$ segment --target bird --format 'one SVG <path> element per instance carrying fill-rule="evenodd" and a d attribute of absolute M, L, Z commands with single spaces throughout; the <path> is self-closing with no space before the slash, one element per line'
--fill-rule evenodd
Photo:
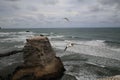
<path fill-rule="evenodd" d="M 75 44 L 71 42 L 69 42 L 66 46 L 64 50 L 65 52 L 67 49 L 67 48 L 71 47 Z"/>
<path fill-rule="evenodd" d="M 69 22 L 70 21 L 66 16 L 64 19 Z"/>

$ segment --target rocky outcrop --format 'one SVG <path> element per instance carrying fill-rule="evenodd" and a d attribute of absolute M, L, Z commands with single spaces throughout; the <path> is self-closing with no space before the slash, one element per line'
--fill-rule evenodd
<path fill-rule="evenodd" d="M 23 52 L 24 62 L 21 66 L 17 67 L 13 74 L 12 79 L 13 80 L 56 80 L 62 76 L 65 70 L 63 65 L 59 57 L 56 57 L 55 52 L 53 50 L 47 37 L 41 36 L 37 36 L 26 40 L 27 42 L 25 46 L 24 47 Z"/>

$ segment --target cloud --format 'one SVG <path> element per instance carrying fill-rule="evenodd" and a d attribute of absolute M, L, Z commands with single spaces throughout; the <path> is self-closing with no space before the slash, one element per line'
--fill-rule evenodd
<path fill-rule="evenodd" d="M 58 3 L 58 0 L 42 0 L 41 2 L 44 4 L 54 4 Z"/>
<path fill-rule="evenodd" d="M 10 26 L 14 27 L 18 27 L 23 26 L 21 27 L 32 26 L 40 27 L 40 26 L 44 27 L 48 26 L 46 27 L 54 26 L 54 27 L 59 25 L 64 27 L 67 26 L 73 27 L 72 26 L 82 27 L 80 26 L 97 26 L 102 25 L 107 26 L 119 24 L 120 20 L 120 15 L 119 17 L 120 11 L 120 0 L 30 0 L 0 0 L 0 25 L 7 27 L 11 27 Z M 65 17 L 66 17 L 70 19 L 71 21 L 70 23 L 66 23 L 63 19 Z"/>
<path fill-rule="evenodd" d="M 104 9 L 97 5 L 96 5 L 89 7 L 90 12 L 99 12 L 103 10 L 104 10 Z"/>
<path fill-rule="evenodd" d="M 113 6 L 115 9 L 120 9 L 120 0 L 100 0 L 100 3 L 105 6 L 105 5 L 111 7 Z"/>
<path fill-rule="evenodd" d="M 5 0 L 8 1 L 14 1 L 12 2 L 16 1 L 20 1 L 18 0 Z"/>
<path fill-rule="evenodd" d="M 120 4 L 120 0 L 99 0 L 102 4 L 113 5 L 118 4 L 116 5 Z"/>

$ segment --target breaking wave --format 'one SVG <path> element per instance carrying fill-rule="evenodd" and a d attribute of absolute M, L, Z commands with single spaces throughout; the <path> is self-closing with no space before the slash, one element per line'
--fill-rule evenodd
<path fill-rule="evenodd" d="M 51 41 L 52 46 L 55 48 L 57 48 L 63 50 L 65 49 L 66 45 L 70 43 L 74 43 L 74 46 L 67 48 L 67 51 L 73 52 L 74 54 L 74 52 L 77 53 L 91 55 L 105 57 L 114 59 L 118 59 L 118 61 L 120 56 L 119 53 L 120 48 L 116 48 L 107 46 L 105 42 L 105 40 L 97 40 L 83 41 L 68 40 L 66 41 L 67 40 L 63 41 Z M 67 54 L 62 54 L 65 55 L 69 55 Z M 71 54 L 70 52 L 69 54 Z"/>

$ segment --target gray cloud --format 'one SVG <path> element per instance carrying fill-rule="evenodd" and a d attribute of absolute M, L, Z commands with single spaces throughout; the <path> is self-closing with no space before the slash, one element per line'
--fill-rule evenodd
<path fill-rule="evenodd" d="M 10 7 L 12 6 L 0 5 L 0 15 L 9 15 L 14 13 L 15 12 L 14 8 Z"/>
<path fill-rule="evenodd" d="M 28 6 L 27 9 L 31 11 L 39 11 L 37 10 L 39 9 L 34 6 Z"/>
<path fill-rule="evenodd" d="M 120 0 L 100 0 L 101 3 L 110 5 L 119 4 L 120 4 Z"/>
<path fill-rule="evenodd" d="M 104 5 L 113 6 L 118 9 L 119 8 L 120 10 L 120 0 L 100 0 L 100 3 Z"/>
<path fill-rule="evenodd" d="M 44 4 L 54 4 L 58 3 L 58 0 L 42 0 L 41 2 Z"/>
<path fill-rule="evenodd" d="M 12 8 L 16 10 L 20 10 L 20 7 L 16 5 L 11 5 Z"/>
<path fill-rule="evenodd" d="M 89 7 L 91 12 L 98 12 L 104 10 L 104 9 L 96 5 L 94 6 Z"/>
<path fill-rule="evenodd" d="M 64 27 L 67 26 L 75 26 L 79 27 L 84 26 L 100 26 L 98 25 L 104 26 L 108 26 L 106 27 L 113 25 L 120 25 L 120 15 L 119 17 L 120 11 L 120 0 L 30 0 L 0 0 L 0 25 L 10 27 L 10 26 L 15 27 L 17 26 L 18 27 L 34 26 L 39 27 L 39 26 L 46 27 L 54 26 L 54 27 L 59 25 Z M 70 19 L 71 21 L 70 23 L 66 23 L 63 19 L 65 17 L 66 17 Z"/>
<path fill-rule="evenodd" d="M 19 0 L 4 0 L 6 1 L 10 1 L 14 2 L 17 1 L 21 1 Z"/>

